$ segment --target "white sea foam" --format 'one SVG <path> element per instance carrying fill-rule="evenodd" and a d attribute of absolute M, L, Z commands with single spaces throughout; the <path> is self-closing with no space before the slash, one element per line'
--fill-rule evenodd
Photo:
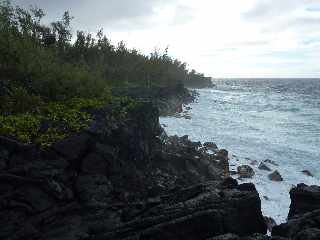
<path fill-rule="evenodd" d="M 160 122 L 165 125 L 165 129 L 169 135 L 188 135 L 191 140 L 204 142 L 209 141 L 216 142 L 220 148 L 226 148 L 229 152 L 231 170 L 236 170 L 237 166 L 244 164 L 251 165 L 256 174 L 252 179 L 240 180 L 238 182 L 251 182 L 255 184 L 261 198 L 263 215 L 273 217 L 278 224 L 285 221 L 288 214 L 290 202 L 289 191 L 295 184 L 302 183 L 310 185 L 320 185 L 319 175 L 320 162 L 315 162 L 320 150 L 309 142 L 317 143 L 317 139 L 308 139 L 305 144 L 304 139 L 296 139 L 289 134 L 300 136 L 294 132 L 300 127 L 299 122 L 303 120 L 298 117 L 293 124 L 289 119 L 295 117 L 296 111 L 285 112 L 278 111 L 276 106 L 279 96 L 265 95 L 257 93 L 248 94 L 247 92 L 212 90 L 199 90 L 200 96 L 197 102 L 190 105 L 191 109 L 188 114 L 192 119 L 169 117 L 160 118 Z M 273 170 L 278 170 L 283 178 L 284 182 L 274 182 L 269 180 L 267 175 L 271 172 L 258 169 L 258 163 L 268 158 L 276 162 L 279 166 L 266 163 Z M 316 177 L 305 176 L 301 171 L 306 169 L 314 173 Z M 304 129 L 308 138 L 314 136 Z M 260 105 L 270 105 L 264 111 Z M 258 161 L 256 165 L 251 164 L 253 160 Z M 295 128 L 292 133 L 289 128 Z M 304 124 L 313 124 L 312 121 Z M 311 146 L 307 150 L 306 146 Z"/>

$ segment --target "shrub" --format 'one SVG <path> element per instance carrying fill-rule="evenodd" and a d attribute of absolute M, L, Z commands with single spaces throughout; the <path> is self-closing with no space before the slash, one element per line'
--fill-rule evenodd
<path fill-rule="evenodd" d="M 36 137 L 38 132 L 40 128 L 41 118 L 39 115 L 23 114 L 19 115 L 15 115 L 1 116 L 0 114 L 0 135 L 2 135 L 10 137 L 14 137 L 24 143 L 32 143 L 33 139 Z"/>

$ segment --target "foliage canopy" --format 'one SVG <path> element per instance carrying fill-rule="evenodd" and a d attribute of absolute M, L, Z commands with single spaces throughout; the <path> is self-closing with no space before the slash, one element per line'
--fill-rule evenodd
<path fill-rule="evenodd" d="M 123 115 L 126 111 L 126 107 L 134 105 L 130 100 L 112 97 L 110 89 L 115 87 L 158 86 L 166 86 L 181 83 L 192 85 L 196 82 L 200 85 L 210 81 L 202 75 L 187 69 L 186 64 L 170 57 L 167 49 L 162 53 L 156 51 L 149 56 L 140 53 L 134 49 L 128 49 L 122 41 L 115 47 L 100 29 L 96 35 L 82 31 L 77 31 L 75 37 L 72 36 L 71 22 L 73 18 L 69 12 L 65 12 L 60 19 L 48 25 L 42 23 L 45 12 L 41 9 L 35 7 L 28 10 L 18 7 L 13 7 L 9 0 L 0 0 L 0 135 L 13 136 L 26 143 L 38 143 L 42 146 L 46 146 L 88 125 L 93 116 L 81 110 L 87 107 L 100 107 L 115 101 L 128 103 L 120 105 L 124 108 L 117 111 Z"/>

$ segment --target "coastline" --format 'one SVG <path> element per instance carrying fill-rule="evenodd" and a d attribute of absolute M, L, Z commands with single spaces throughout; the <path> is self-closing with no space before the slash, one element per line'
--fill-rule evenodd
<path fill-rule="evenodd" d="M 319 179 L 306 175 L 301 171 L 306 168 L 297 168 L 288 166 L 283 164 L 272 156 L 262 156 L 261 151 L 254 152 L 255 148 L 251 146 L 251 150 L 247 152 L 236 146 L 241 139 L 232 137 L 226 138 L 220 137 L 225 134 L 222 129 L 219 133 L 219 128 L 214 125 L 217 121 L 213 120 L 210 123 L 210 119 L 216 115 L 210 115 L 211 108 L 216 108 L 221 109 L 222 107 L 216 106 L 213 100 L 211 106 L 209 101 L 200 99 L 199 103 L 195 103 L 188 106 L 187 113 L 190 119 L 178 118 L 161 118 L 160 122 L 162 123 L 168 133 L 180 136 L 187 135 L 194 141 L 199 141 L 203 142 L 210 141 L 214 141 L 220 146 L 229 150 L 231 177 L 238 179 L 240 183 L 250 182 L 255 184 L 261 198 L 263 214 L 273 218 L 279 224 L 285 222 L 289 211 L 290 200 L 289 191 L 293 186 L 303 182 L 309 185 L 319 185 Z M 239 178 L 237 172 L 237 168 L 243 165 L 247 165 L 254 170 L 255 174 L 252 178 Z M 275 182 L 268 179 L 268 175 L 277 170 L 285 180 L 280 182 Z M 278 166 L 268 163 L 264 163 L 271 169 L 268 171 L 259 169 L 259 164 L 264 162 L 268 158 L 275 161 Z M 207 90 L 200 90 L 200 93 L 209 95 L 214 94 L 221 95 L 220 91 L 214 92 L 209 89 Z M 236 143 L 226 146 L 227 141 Z M 211 132 L 208 125 L 213 124 Z M 217 118 L 222 117 L 218 115 Z M 220 121 L 226 121 L 225 119 Z"/>
<path fill-rule="evenodd" d="M 202 143 L 190 141 L 187 136 L 178 137 L 174 136 L 168 137 L 159 124 L 159 106 L 149 103 L 144 103 L 129 112 L 127 118 L 114 121 L 105 119 L 110 109 L 95 111 L 95 120 L 90 127 L 68 138 L 56 143 L 47 150 L 41 150 L 31 145 L 25 145 L 7 138 L 0 137 L 2 192 L 6 193 L 2 198 L 1 213 L 7 215 L 7 221 L 1 226 L 9 226 L 11 230 L 0 229 L 0 235 L 5 239 L 26 239 L 30 238 L 49 239 L 89 239 L 211 239 L 237 239 L 246 240 L 271 239 L 265 235 L 271 222 L 264 219 L 261 210 L 261 201 L 255 186 L 250 183 L 239 184 L 237 180 L 230 177 L 228 151 L 217 148 L 213 142 Z M 312 207 L 302 209 L 292 193 L 294 212 L 302 213 L 301 222 L 316 216 L 303 215 L 319 207 L 315 204 L 309 204 L 315 193 L 302 185 L 296 192 L 301 193 L 308 192 L 307 203 Z M 291 238 L 289 229 L 296 227 L 293 222 L 277 227 L 276 233 L 280 236 Z M 177 101 L 170 101 L 170 109 L 176 108 L 185 102 L 179 97 Z M 19 217 L 25 219 L 24 223 L 14 221 Z"/>

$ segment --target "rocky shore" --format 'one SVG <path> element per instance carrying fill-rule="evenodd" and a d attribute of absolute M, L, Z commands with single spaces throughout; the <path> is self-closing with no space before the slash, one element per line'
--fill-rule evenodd
<path fill-rule="evenodd" d="M 292 201 L 288 222 L 272 228 L 272 237 L 267 236 L 267 222 L 261 211 L 261 201 L 254 185 L 248 183 L 240 184 L 229 176 L 228 152 L 222 149 L 218 149 L 214 143 L 191 142 L 187 137 L 167 136 L 159 123 L 159 104 L 146 103 L 135 108 L 121 121 L 110 118 L 110 109 L 92 110 L 94 120 L 90 127 L 43 150 L 31 145 L 25 145 L 8 138 L 0 137 L 0 239 L 92 240 L 109 239 L 167 239 L 250 240 L 283 239 L 303 240 L 320 239 L 319 187 L 299 185 L 290 192 Z M 171 100 L 179 105 L 182 100 L 179 96 L 179 100 Z M 169 104 L 168 111 L 176 104 Z"/>
<path fill-rule="evenodd" d="M 182 112 L 183 108 L 181 107 L 185 104 L 191 103 L 195 100 L 198 95 L 196 91 L 189 90 L 185 88 L 183 84 L 178 84 L 170 86 L 162 87 L 143 88 L 139 87 L 123 88 L 117 88 L 113 89 L 112 93 L 117 96 L 128 96 L 137 100 L 142 101 L 152 102 L 154 106 L 156 106 L 159 110 L 159 114 L 162 116 L 167 116 Z"/>

